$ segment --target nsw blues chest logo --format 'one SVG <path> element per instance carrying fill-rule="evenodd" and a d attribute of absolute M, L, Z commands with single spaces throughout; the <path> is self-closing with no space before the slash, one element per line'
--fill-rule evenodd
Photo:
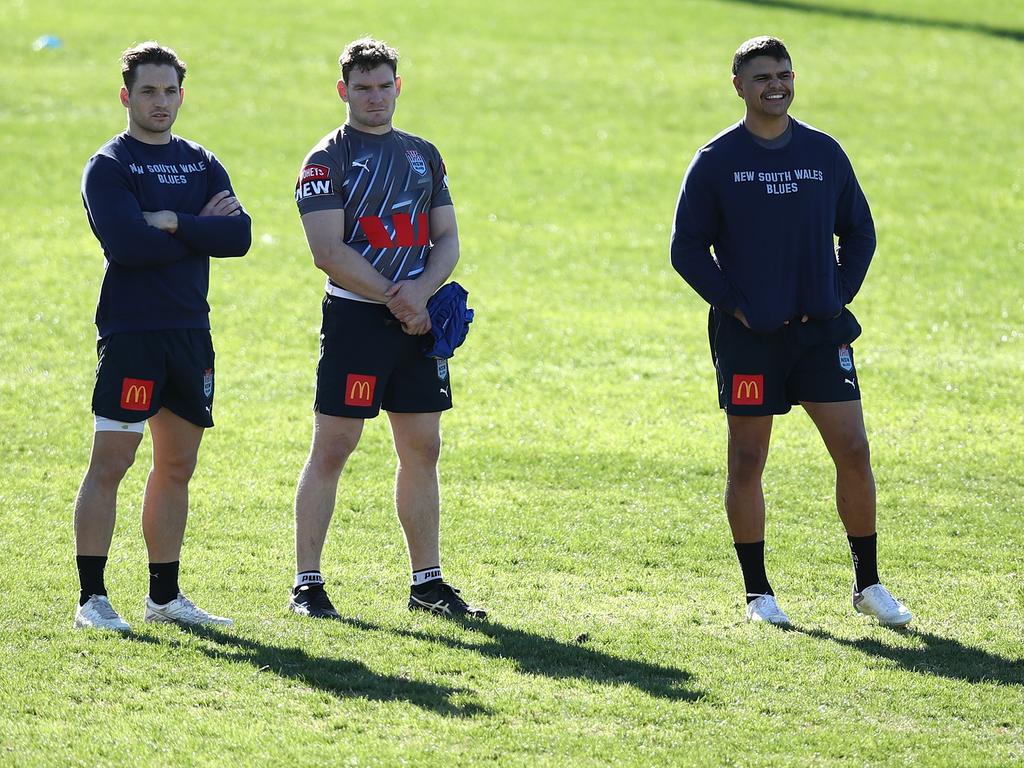
<path fill-rule="evenodd" d="M 799 192 L 802 184 L 804 188 L 811 188 L 812 183 L 824 183 L 824 173 L 822 169 L 804 168 L 793 168 L 768 171 L 744 170 L 733 170 L 732 175 L 732 181 L 736 184 L 754 184 L 753 188 L 762 187 L 767 195 L 784 195 Z"/>
<path fill-rule="evenodd" d="M 407 150 L 406 155 L 412 169 L 420 176 L 425 176 L 427 169 L 427 165 L 419 150 Z"/>

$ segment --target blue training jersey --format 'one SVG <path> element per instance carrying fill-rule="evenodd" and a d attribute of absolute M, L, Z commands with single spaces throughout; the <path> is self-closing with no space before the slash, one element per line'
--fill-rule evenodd
<path fill-rule="evenodd" d="M 170 143 L 158 145 L 143 143 L 123 132 L 103 145 L 84 167 L 81 193 L 91 228 L 102 246 L 106 262 L 95 318 L 100 339 L 116 332 L 209 328 L 209 257 L 244 256 L 251 243 L 251 219 L 245 211 L 236 216 L 198 216 L 212 195 L 224 190 L 234 194 L 228 174 L 212 153 L 198 144 L 172 135 Z M 174 235 L 147 225 L 142 212 L 175 211 L 179 223 Z"/>

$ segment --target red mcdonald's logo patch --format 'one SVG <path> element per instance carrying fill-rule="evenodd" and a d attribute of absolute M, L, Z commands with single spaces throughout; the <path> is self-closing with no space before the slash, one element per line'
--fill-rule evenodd
<path fill-rule="evenodd" d="M 127 377 L 123 379 L 120 405 L 124 410 L 141 411 L 146 411 L 150 409 L 152 401 L 154 384 L 154 380 L 142 380 Z"/>
<path fill-rule="evenodd" d="M 732 384 L 732 405 L 762 405 L 764 401 L 764 390 L 763 375 L 759 374 L 755 375 L 734 374 Z"/>
<path fill-rule="evenodd" d="M 354 406 L 368 406 L 372 405 L 376 381 L 376 376 L 368 375 L 348 374 L 345 389 L 345 405 Z"/>

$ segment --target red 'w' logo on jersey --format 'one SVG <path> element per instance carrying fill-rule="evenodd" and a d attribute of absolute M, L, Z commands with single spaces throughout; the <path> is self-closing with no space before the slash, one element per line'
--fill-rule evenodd
<path fill-rule="evenodd" d="M 429 245 L 429 218 L 427 213 L 421 213 L 417 215 L 415 229 L 410 214 L 397 214 L 391 217 L 391 222 L 394 229 L 394 238 L 389 233 L 382 218 L 374 216 L 359 217 L 359 222 L 371 246 L 378 248 L 387 248 Z"/>

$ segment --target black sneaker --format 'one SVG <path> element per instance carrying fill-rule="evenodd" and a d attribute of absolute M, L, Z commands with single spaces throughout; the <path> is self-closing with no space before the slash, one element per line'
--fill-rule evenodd
<path fill-rule="evenodd" d="M 452 618 L 487 618 L 487 612 L 483 609 L 468 605 L 460 596 L 460 591 L 442 580 L 438 580 L 428 591 L 419 593 L 411 589 L 408 605 L 409 610 L 422 610 L 427 612 Z"/>
<path fill-rule="evenodd" d="M 322 584 L 314 584 L 312 585 L 303 585 L 293 590 L 288 603 L 288 609 L 297 614 L 314 618 L 335 619 L 341 619 L 330 600 Z"/>

